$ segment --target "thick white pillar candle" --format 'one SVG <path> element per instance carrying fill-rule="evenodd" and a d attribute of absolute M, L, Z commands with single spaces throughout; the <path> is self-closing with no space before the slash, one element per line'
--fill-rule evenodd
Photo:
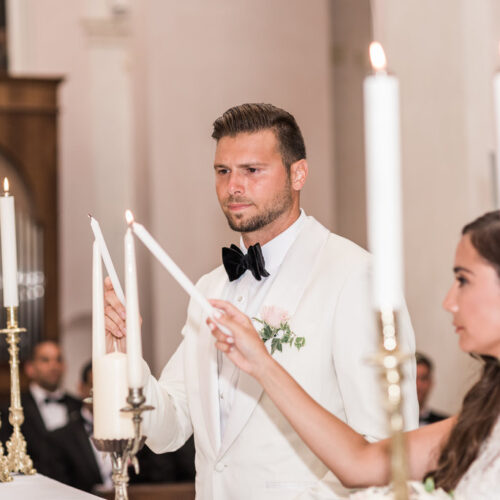
<path fill-rule="evenodd" d="M 111 281 L 117 297 L 124 306 L 125 304 L 125 300 L 124 293 L 114 266 L 108 249 L 98 222 L 94 217 L 89 214 L 90 224 L 95 237 L 96 242 L 98 243 L 104 264 Z"/>
<path fill-rule="evenodd" d="M 96 360 L 105 355 L 106 351 L 105 342 L 104 305 L 103 286 L 102 270 L 101 255 L 98 243 L 94 240 L 93 247 L 93 274 L 92 289 L 93 287 L 92 300 L 93 305 L 92 312 L 92 359 L 94 365 Z"/>
<path fill-rule="evenodd" d="M 126 231 L 125 240 L 125 269 L 126 291 L 126 330 L 127 328 L 126 340 L 128 364 L 128 382 L 130 388 L 137 388 L 141 387 L 142 373 L 142 351 L 140 327 L 136 265 L 134 239 L 130 226 Z"/>
<path fill-rule="evenodd" d="M 368 233 L 369 247 L 374 259 L 373 276 L 373 290 L 374 304 L 377 309 L 396 309 L 400 307 L 403 288 L 402 223 L 400 157 L 399 85 L 397 78 L 386 73 L 385 68 L 385 57 L 381 45 L 370 47 L 372 62 L 376 73 L 367 77 L 364 82 L 365 151 L 366 157 Z"/>
<path fill-rule="evenodd" d="M 0 199 L 0 218 L 1 240 L 2 262 L 3 286 L 3 303 L 4 307 L 18 306 L 17 266 L 16 232 L 15 223 L 15 218 L 14 197 L 9 195 L 9 185 L 6 177 L 4 180 L 4 194 Z"/>
<path fill-rule="evenodd" d="M 133 437 L 134 433 L 131 414 L 119 411 L 127 405 L 126 399 L 128 394 L 127 371 L 127 355 L 119 352 L 114 352 L 105 355 L 93 361 L 93 393 L 94 437 L 98 439 L 124 439 Z"/>

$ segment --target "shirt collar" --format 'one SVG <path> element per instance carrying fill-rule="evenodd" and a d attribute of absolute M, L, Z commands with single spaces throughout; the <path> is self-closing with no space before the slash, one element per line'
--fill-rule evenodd
<path fill-rule="evenodd" d="M 44 404 L 45 397 L 50 397 L 54 399 L 59 399 L 64 396 L 64 392 L 59 389 L 55 391 L 51 392 L 44 389 L 35 382 L 31 382 L 29 387 L 32 395 L 38 405 Z"/>
<path fill-rule="evenodd" d="M 282 263 L 288 251 L 297 237 L 306 219 L 306 215 L 303 209 L 301 208 L 299 218 L 284 231 L 263 246 L 262 247 L 262 252 L 265 263 L 265 269 L 272 274 Z M 240 248 L 245 254 L 247 250 L 240 236 Z"/>

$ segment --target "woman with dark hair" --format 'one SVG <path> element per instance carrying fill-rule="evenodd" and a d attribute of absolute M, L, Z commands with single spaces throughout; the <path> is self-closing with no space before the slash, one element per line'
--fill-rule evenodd
<path fill-rule="evenodd" d="M 420 480 L 431 476 L 436 487 L 448 491 L 454 491 L 457 497 L 469 499 L 500 498 L 500 210 L 486 214 L 465 226 L 456 251 L 454 269 L 455 279 L 442 305 L 451 313 L 461 349 L 478 357 L 484 365 L 481 379 L 466 393 L 460 413 L 455 417 L 406 433 L 411 478 Z M 369 443 L 343 422 L 317 404 L 269 354 L 249 319 L 229 303 L 213 299 L 212 304 L 226 313 L 218 321 L 233 332 L 232 339 L 221 332 L 211 320 L 207 320 L 217 340 L 215 345 L 241 369 L 254 376 L 305 442 L 347 487 L 358 487 L 387 484 L 391 478 L 387 455 L 390 451 L 390 440 Z"/>

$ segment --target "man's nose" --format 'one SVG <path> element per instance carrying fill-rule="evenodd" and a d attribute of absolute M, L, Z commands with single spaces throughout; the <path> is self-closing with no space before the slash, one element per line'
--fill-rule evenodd
<path fill-rule="evenodd" d="M 231 172 L 228 185 L 228 191 L 230 195 L 243 194 L 245 190 L 243 176 L 237 172 Z"/>

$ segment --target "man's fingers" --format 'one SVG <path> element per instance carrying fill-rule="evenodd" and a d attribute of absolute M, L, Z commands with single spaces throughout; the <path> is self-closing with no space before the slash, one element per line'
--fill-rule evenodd
<path fill-rule="evenodd" d="M 107 290 L 104 294 L 104 298 L 105 304 L 107 304 L 116 310 L 117 314 L 124 320 L 126 319 L 126 310 L 123 304 L 121 304 L 114 291 L 115 290 Z"/>
<path fill-rule="evenodd" d="M 107 277 L 104 280 L 104 286 L 105 290 L 108 290 L 113 291 L 114 289 L 113 285 L 112 284 L 111 280 L 109 276 L 105 276 Z"/>
<path fill-rule="evenodd" d="M 117 338 L 120 338 L 124 336 L 126 332 L 116 323 L 108 316 L 106 316 L 105 319 L 105 328 L 106 332 L 108 332 L 113 336 Z"/>

